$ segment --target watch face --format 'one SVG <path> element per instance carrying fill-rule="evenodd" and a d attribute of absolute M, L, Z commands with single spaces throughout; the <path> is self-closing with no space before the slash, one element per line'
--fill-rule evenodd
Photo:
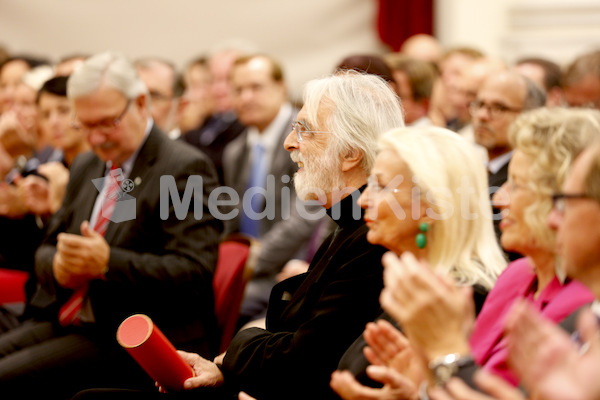
<path fill-rule="evenodd" d="M 454 364 L 441 364 L 435 368 L 434 374 L 436 379 L 439 384 L 444 384 L 451 378 L 454 373 L 456 369 L 456 365 Z"/>

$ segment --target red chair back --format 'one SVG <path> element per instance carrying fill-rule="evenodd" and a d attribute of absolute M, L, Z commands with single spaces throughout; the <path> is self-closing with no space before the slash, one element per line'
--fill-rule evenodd
<path fill-rule="evenodd" d="M 16 270 L 0 268 L 0 304 L 15 303 L 25 303 L 25 294 L 24 287 L 29 275 L 27 272 Z"/>
<path fill-rule="evenodd" d="M 237 241 L 230 241 L 226 240 L 221 243 L 219 247 L 219 253 L 217 267 L 213 279 L 213 287 L 215 298 L 215 311 L 218 323 L 221 330 L 221 343 L 220 348 L 221 352 L 226 350 L 235 332 L 245 288 L 247 281 L 244 271 L 246 262 L 249 256 L 250 251 L 249 242 L 248 244 Z"/>

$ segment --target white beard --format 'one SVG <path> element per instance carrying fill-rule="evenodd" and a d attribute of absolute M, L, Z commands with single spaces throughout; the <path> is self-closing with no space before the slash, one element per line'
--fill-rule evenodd
<path fill-rule="evenodd" d="M 302 162 L 303 166 L 302 171 L 298 172 L 294 175 L 294 184 L 297 195 L 302 200 L 316 200 L 324 204 L 326 201 L 326 196 L 342 186 L 340 168 L 340 160 L 336 157 L 331 157 L 325 153 L 322 157 L 303 156 L 297 149 L 291 153 L 291 157 L 294 162 Z"/>

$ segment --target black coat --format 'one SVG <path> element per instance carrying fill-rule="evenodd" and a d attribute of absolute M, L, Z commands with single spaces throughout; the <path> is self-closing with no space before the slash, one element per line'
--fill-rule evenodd
<path fill-rule="evenodd" d="M 235 336 L 226 354 L 223 367 L 227 387 L 234 392 L 241 389 L 262 400 L 277 399 L 338 398 L 329 387 L 330 377 L 344 351 L 363 330 L 367 322 L 375 318 L 379 309 L 379 296 L 383 286 L 381 258 L 386 249 L 368 243 L 366 239 L 367 228 L 362 219 L 362 213 L 355 212 L 357 220 L 353 218 L 353 211 L 359 211 L 356 201 L 360 193 L 356 191 L 327 211 L 334 217 L 338 206 L 342 213 L 336 220 L 338 227 L 324 242 L 315 255 L 307 273 L 284 281 L 275 286 L 271 294 L 267 316 L 267 330 L 253 328 L 242 331 Z"/>

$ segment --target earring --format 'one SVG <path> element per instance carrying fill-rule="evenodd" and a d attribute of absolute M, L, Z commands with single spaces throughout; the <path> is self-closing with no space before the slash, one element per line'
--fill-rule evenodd
<path fill-rule="evenodd" d="M 429 229 L 429 223 L 425 222 L 423 222 L 419 224 L 419 229 L 421 233 L 417 234 L 416 239 L 416 243 L 418 247 L 418 248 L 423 249 L 427 244 L 427 239 L 425 234 Z"/>

